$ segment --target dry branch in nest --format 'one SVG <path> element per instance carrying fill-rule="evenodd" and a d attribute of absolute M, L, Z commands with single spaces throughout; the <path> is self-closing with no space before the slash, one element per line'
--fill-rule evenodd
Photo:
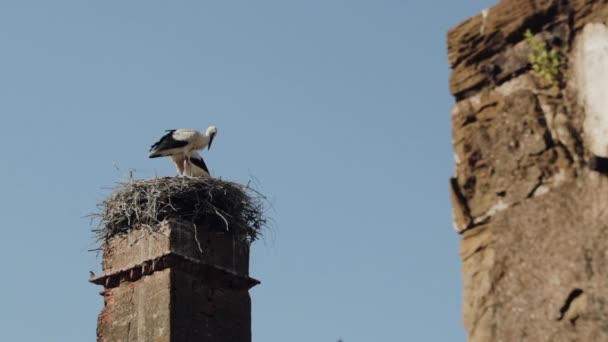
<path fill-rule="evenodd" d="M 97 227 L 93 230 L 99 241 L 105 241 L 117 235 L 126 233 L 135 227 L 156 230 L 162 221 L 175 220 L 190 222 L 198 227 L 206 227 L 210 230 L 228 232 L 250 243 L 258 238 L 266 222 L 264 215 L 265 197 L 252 188 L 236 183 L 210 178 L 166 177 L 143 180 L 131 180 L 120 184 L 108 198 L 98 205 L 100 211 L 92 216 L 99 218 Z"/>

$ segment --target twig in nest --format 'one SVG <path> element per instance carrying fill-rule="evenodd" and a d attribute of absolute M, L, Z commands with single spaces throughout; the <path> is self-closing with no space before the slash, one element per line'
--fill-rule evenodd
<path fill-rule="evenodd" d="M 225 223 L 226 229 L 226 231 L 229 231 L 229 226 L 228 222 L 225 217 L 221 214 L 219 212 L 216 208 L 215 211 L 215 213 L 223 219 Z"/>
<path fill-rule="evenodd" d="M 203 250 L 202 249 L 201 244 L 198 238 L 198 232 L 197 234 L 198 229 L 196 225 L 197 224 L 192 223 L 193 228 L 194 230 L 194 234 L 195 240 L 197 244 L 199 250 L 201 254 L 203 254 Z"/>

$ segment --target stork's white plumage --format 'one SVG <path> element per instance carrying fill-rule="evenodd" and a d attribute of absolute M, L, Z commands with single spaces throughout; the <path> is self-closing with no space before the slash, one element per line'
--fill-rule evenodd
<path fill-rule="evenodd" d="M 210 148 L 214 138 L 217 133 L 217 128 L 214 126 L 209 126 L 204 134 L 193 129 L 185 129 L 167 130 L 167 133 L 158 141 L 151 146 L 150 151 L 149 158 L 169 156 L 177 156 L 183 158 L 183 163 L 184 167 L 183 174 L 192 176 L 192 169 L 190 161 L 190 157 L 192 152 L 206 147 Z"/>
<path fill-rule="evenodd" d="M 206 178 L 210 177 L 208 169 L 201 155 L 198 152 L 194 151 L 190 153 L 190 161 L 192 165 L 191 172 L 191 176 L 196 177 L 201 177 Z M 171 158 L 177 170 L 179 175 L 185 175 L 184 162 L 184 157 L 180 154 L 172 155 Z"/>

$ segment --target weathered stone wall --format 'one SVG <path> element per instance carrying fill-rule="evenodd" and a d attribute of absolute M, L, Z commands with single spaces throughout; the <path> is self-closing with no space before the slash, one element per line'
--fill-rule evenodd
<path fill-rule="evenodd" d="M 606 1 L 592 0 L 559 1 L 505 0 L 454 27 L 448 34 L 448 57 L 451 68 L 450 89 L 456 100 L 452 115 L 455 173 L 450 182 L 456 230 L 462 235 L 461 252 L 464 287 L 463 320 L 470 341 L 608 341 L 608 176 L 590 169 L 590 161 L 608 157 L 608 41 L 607 37 L 608 5 Z M 552 80 L 542 76 L 543 66 L 535 71 L 530 62 L 534 44 L 539 44 L 558 61 L 558 75 Z M 533 34 L 533 38 L 524 38 L 527 30 Z"/>

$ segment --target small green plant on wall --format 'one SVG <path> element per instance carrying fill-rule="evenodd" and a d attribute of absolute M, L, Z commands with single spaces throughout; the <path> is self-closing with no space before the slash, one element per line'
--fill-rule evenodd
<path fill-rule="evenodd" d="M 558 50 L 554 48 L 549 50 L 545 41 L 535 39 L 530 29 L 525 31 L 524 35 L 529 46 L 528 60 L 531 65 L 534 72 L 545 80 L 549 85 L 553 85 L 558 81 L 560 74 L 560 60 Z"/>

